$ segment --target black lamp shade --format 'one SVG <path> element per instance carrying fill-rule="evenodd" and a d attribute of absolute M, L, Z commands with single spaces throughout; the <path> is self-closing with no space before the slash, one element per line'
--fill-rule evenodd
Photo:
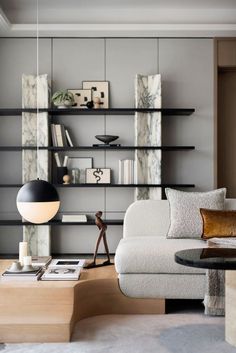
<path fill-rule="evenodd" d="M 59 196 L 54 186 L 48 182 L 43 180 L 32 180 L 22 186 L 18 193 L 17 198 L 17 207 L 19 212 L 23 218 L 30 222 L 38 224 L 47 222 L 54 217 L 58 210 L 60 205 Z"/>

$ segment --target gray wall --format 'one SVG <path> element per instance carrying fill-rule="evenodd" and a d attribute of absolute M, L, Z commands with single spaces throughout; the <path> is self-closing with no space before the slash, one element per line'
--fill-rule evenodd
<path fill-rule="evenodd" d="M 134 107 L 134 77 L 136 73 L 148 74 L 162 73 L 163 107 L 193 107 L 197 112 L 191 117 L 163 117 L 163 144 L 182 145 L 196 145 L 196 151 L 176 152 L 163 153 L 163 180 L 167 182 L 186 183 L 196 183 L 196 190 L 211 190 L 213 186 L 213 39 L 118 39 L 65 39 L 40 39 L 40 72 L 49 74 L 53 81 L 53 91 L 62 88 L 80 88 L 83 80 L 110 80 L 110 106 L 115 107 Z M 0 38 L 0 85 L 1 89 L 0 107 L 21 107 L 21 73 L 36 73 L 36 39 L 10 38 Z M 107 218 L 122 218 L 128 206 L 133 200 L 134 189 L 87 189 L 60 190 L 62 205 L 60 212 L 78 211 L 91 214 L 100 209 L 106 213 Z M 73 132 L 74 142 L 82 145 L 95 143 L 94 135 L 104 133 L 120 135 L 120 143 L 133 145 L 134 141 L 133 116 L 127 116 L 69 116 L 57 118 Z M 52 234 L 52 251 L 58 253 L 92 252 L 97 233 L 96 227 L 64 227 L 54 227 Z M 112 168 L 115 182 L 118 175 L 118 160 L 124 158 L 133 158 L 133 152 L 125 151 L 91 152 L 71 152 L 70 155 L 93 157 L 95 166 Z M 9 182 L 21 182 L 21 154 L 17 152 L 0 152 L 0 160 L 1 166 L 0 183 Z M 17 117 L 1 117 L 0 145 L 16 145 L 21 143 L 21 119 Z M 0 253 L 12 253 L 17 252 L 18 241 L 22 238 L 21 227 L 0 227 Z M 13 218 L 18 217 L 15 204 L 16 189 L 0 189 L 1 200 L 0 205 L 0 219 Z M 122 233 L 122 227 L 114 226 L 108 228 L 109 248 L 114 252 Z"/>

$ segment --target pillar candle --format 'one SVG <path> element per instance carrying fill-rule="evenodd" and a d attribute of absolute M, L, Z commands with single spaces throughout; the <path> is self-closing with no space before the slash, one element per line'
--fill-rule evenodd
<path fill-rule="evenodd" d="M 19 260 L 22 266 L 23 266 L 23 259 L 26 255 L 27 257 L 28 251 L 28 243 L 26 242 L 20 242 L 19 245 Z"/>
<path fill-rule="evenodd" d="M 24 266 L 28 266 L 32 265 L 32 257 L 30 256 L 24 256 L 23 259 L 23 264 Z"/>

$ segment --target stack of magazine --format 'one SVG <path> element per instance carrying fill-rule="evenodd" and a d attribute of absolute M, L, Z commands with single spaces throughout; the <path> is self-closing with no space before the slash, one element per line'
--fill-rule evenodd
<path fill-rule="evenodd" d="M 53 259 L 50 264 L 40 279 L 45 281 L 50 280 L 48 281 L 55 280 L 65 281 L 72 280 L 78 280 L 80 275 L 81 270 L 85 264 L 85 260 L 81 259 Z"/>
<path fill-rule="evenodd" d="M 1 279 L 3 281 L 38 281 L 42 274 L 42 267 L 41 267 L 36 268 L 35 266 L 35 269 L 31 271 L 27 271 L 13 272 L 9 270 L 7 270 L 2 274 Z"/>

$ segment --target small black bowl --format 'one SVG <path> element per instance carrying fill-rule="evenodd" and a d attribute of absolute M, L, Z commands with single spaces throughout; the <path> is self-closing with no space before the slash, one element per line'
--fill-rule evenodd
<path fill-rule="evenodd" d="M 119 138 L 119 136 L 109 135 L 97 135 L 94 137 L 105 144 L 109 144 L 113 141 L 114 141 Z"/>

